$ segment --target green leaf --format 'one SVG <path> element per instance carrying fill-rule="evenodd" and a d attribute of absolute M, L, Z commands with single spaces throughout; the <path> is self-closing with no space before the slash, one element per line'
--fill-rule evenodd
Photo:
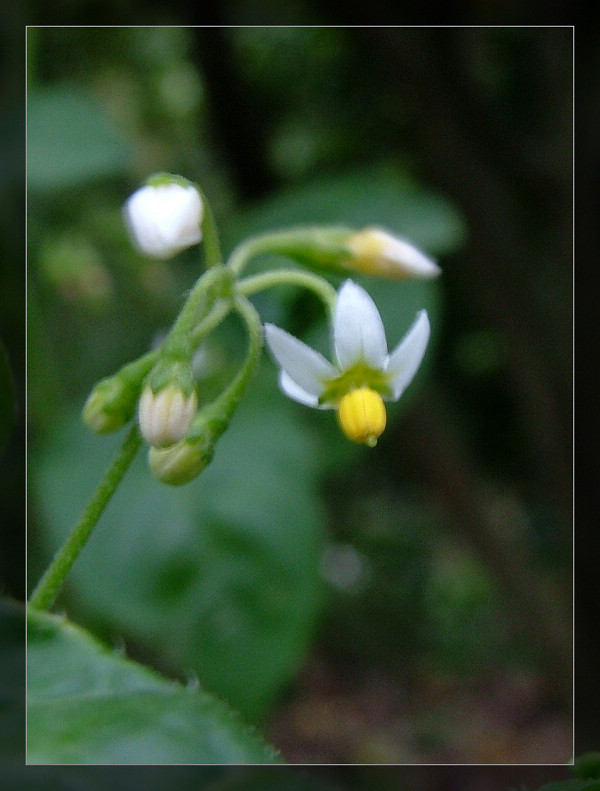
<path fill-rule="evenodd" d="M 28 614 L 28 657 L 27 668 L 28 690 L 28 762 L 32 764 L 56 763 L 113 764 L 215 763 L 272 763 L 278 760 L 277 753 L 240 721 L 239 717 L 220 701 L 202 690 L 170 681 L 108 648 L 65 618 L 30 610 Z"/>
<path fill-rule="evenodd" d="M 119 633 L 173 673 L 196 675 L 204 686 L 255 722 L 298 670 L 307 648 L 321 601 L 321 586 L 318 570 L 324 530 L 324 518 L 315 483 L 322 448 L 289 410 L 278 390 L 273 369 L 254 382 L 217 447 L 213 462 L 196 480 L 183 487 L 172 488 L 156 482 L 148 469 L 144 453 L 136 459 L 67 580 L 72 594 L 67 601 L 70 614 L 95 631 L 102 627 L 105 634 Z M 120 438 L 97 437 L 86 430 L 76 415 L 57 423 L 48 444 L 37 452 L 32 466 L 32 479 L 39 510 L 50 531 L 49 544 L 55 550 L 82 509 Z"/>
<path fill-rule="evenodd" d="M 358 229 L 370 225 L 382 226 L 393 233 L 403 236 L 433 257 L 454 252 L 464 241 L 466 233 L 465 223 L 454 205 L 441 196 L 409 180 L 393 166 L 384 163 L 356 169 L 339 175 L 320 178 L 301 185 L 286 189 L 236 214 L 224 229 L 225 241 L 229 247 L 251 234 L 306 224 L 329 225 L 342 225 Z"/>
<path fill-rule="evenodd" d="M 573 768 L 573 772 L 576 777 L 590 779 L 600 779 L 600 751 L 592 751 L 576 757 Z"/>
<path fill-rule="evenodd" d="M 27 140 L 28 188 L 34 190 L 45 191 L 76 186 L 86 181 L 120 174 L 127 165 L 130 155 L 130 149 L 101 104 L 93 95 L 73 85 L 58 84 L 42 89 L 37 88 L 29 92 L 27 107 Z"/>

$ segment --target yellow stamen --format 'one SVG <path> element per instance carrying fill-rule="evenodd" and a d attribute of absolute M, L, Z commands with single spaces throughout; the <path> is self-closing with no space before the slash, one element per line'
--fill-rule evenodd
<path fill-rule="evenodd" d="M 386 424 L 386 411 L 381 395 L 368 387 L 363 387 L 351 390 L 342 397 L 338 406 L 338 418 L 342 429 L 347 438 L 356 442 L 366 444 L 370 447 L 374 447 L 379 437 L 384 431 Z"/>

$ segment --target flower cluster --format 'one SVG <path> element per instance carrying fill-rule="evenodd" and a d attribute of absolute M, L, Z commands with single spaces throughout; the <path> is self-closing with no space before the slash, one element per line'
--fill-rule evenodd
<path fill-rule="evenodd" d="M 342 432 L 352 441 L 373 447 L 387 426 L 385 401 L 397 401 L 416 375 L 431 335 L 427 311 L 421 310 L 399 344 L 389 353 L 382 317 L 367 291 L 351 279 L 346 279 L 337 293 L 323 277 L 305 272 L 280 270 L 239 280 L 241 272 L 252 256 L 276 252 L 310 269 L 359 273 L 395 279 L 436 277 L 440 271 L 436 263 L 410 243 L 374 226 L 357 231 L 341 228 L 302 228 L 253 237 L 234 251 L 226 265 L 221 262 L 218 249 L 208 252 L 208 233 L 206 240 L 208 270 L 197 281 L 163 345 L 96 385 L 85 406 L 83 416 L 89 426 L 100 434 L 119 429 L 137 412 L 140 433 L 149 446 L 149 466 L 157 478 L 171 484 L 187 483 L 211 460 L 215 442 L 224 431 L 251 373 L 256 367 L 264 339 L 279 369 L 279 385 L 284 394 L 301 404 L 318 409 L 335 409 Z M 155 175 L 131 195 L 123 207 L 125 223 L 135 248 L 148 257 L 165 260 L 203 240 L 203 226 L 208 221 L 211 239 L 217 238 L 199 188 L 184 178 L 163 173 Z M 267 323 L 264 327 L 247 297 L 262 287 L 292 282 L 310 288 L 323 299 L 332 317 L 332 356 L 331 361 L 277 325 Z M 230 386 L 210 404 L 199 405 L 198 391 L 190 363 L 200 341 L 231 310 L 238 312 L 248 327 L 249 349 L 246 361 Z"/>

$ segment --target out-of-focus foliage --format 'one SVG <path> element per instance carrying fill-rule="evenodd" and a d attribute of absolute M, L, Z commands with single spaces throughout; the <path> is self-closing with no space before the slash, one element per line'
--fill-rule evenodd
<path fill-rule="evenodd" d="M 138 458 L 70 576 L 77 609 L 98 620 L 113 635 L 120 634 L 142 646 L 173 672 L 198 677 L 202 684 L 254 719 L 272 702 L 276 691 L 296 671 L 313 627 L 321 590 L 317 563 L 324 532 L 323 509 L 315 495 L 315 468 L 311 460 L 323 453 L 323 446 L 282 410 L 274 386 L 263 379 L 260 398 L 250 398 L 242 407 L 216 451 L 216 459 L 198 480 L 183 488 L 166 488 L 151 476 L 145 458 Z M 84 433 L 77 417 L 58 422 L 35 479 L 39 482 L 38 497 L 44 506 L 54 546 L 75 518 L 107 463 L 107 445 Z"/>
<path fill-rule="evenodd" d="M 422 306 L 429 310 L 435 332 L 423 369 L 401 402 L 389 408 L 389 426 L 374 452 L 346 443 L 330 413 L 307 410 L 278 395 L 275 365 L 266 360 L 205 475 L 177 492 L 155 483 L 140 457 L 73 570 L 62 604 L 70 617 L 173 677 L 195 678 L 252 720 L 269 725 L 271 740 L 295 761 L 524 762 L 569 759 L 569 633 L 560 617 L 570 600 L 569 450 L 560 437 L 568 399 L 570 303 L 568 218 L 547 194 L 563 195 L 565 75 L 570 68 L 568 35 L 544 30 L 360 31 L 320 28 L 35 28 L 29 30 L 29 401 L 31 484 L 30 584 L 68 531 L 114 448 L 113 440 L 88 435 L 76 416 L 94 382 L 143 352 L 168 328 L 201 267 L 197 249 L 167 264 L 146 261 L 129 247 L 119 210 L 124 199 L 151 171 L 168 170 L 199 181 L 213 204 L 227 252 L 249 233 L 304 223 L 380 224 L 407 237 L 439 260 L 444 273 L 438 283 L 393 283 L 360 278 L 382 311 L 390 344 L 395 344 Z M 292 288 L 254 297 L 263 318 L 283 325 L 327 353 L 329 343 L 319 304 Z M 228 381 L 243 353 L 244 335 L 233 321 L 209 338 L 201 362 L 207 399 Z M 346 725 L 330 743 L 318 735 L 331 732 L 337 700 Z M 475 709 L 486 726 L 471 734 L 460 714 Z M 541 68 L 553 63 L 554 95 Z M 535 713 L 547 711 L 544 728 Z"/>
<path fill-rule="evenodd" d="M 204 691 L 167 681 L 144 667 L 131 662 L 95 640 L 88 634 L 65 619 L 30 611 L 27 618 L 28 638 L 28 763 L 33 764 L 61 763 L 112 764 L 181 764 L 271 763 L 277 761 L 276 752 L 263 743 L 258 736 L 243 725 L 235 713 Z"/>

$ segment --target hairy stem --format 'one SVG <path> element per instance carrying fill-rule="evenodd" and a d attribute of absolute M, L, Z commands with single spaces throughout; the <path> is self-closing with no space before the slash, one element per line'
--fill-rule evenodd
<path fill-rule="evenodd" d="M 141 444 L 137 423 L 134 423 L 84 511 L 61 548 L 56 554 L 30 597 L 29 603 L 31 607 L 45 611 L 51 607 L 62 586 L 67 575 L 85 545 L 116 489 L 134 458 Z"/>

